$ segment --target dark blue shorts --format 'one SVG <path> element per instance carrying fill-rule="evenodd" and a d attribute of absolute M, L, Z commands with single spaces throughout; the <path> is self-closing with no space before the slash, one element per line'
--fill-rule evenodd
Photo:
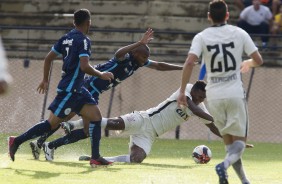
<path fill-rule="evenodd" d="M 50 105 L 48 109 L 52 111 L 54 114 L 55 115 L 60 118 L 64 118 L 70 114 L 71 112 L 75 112 L 78 115 L 82 108 L 85 104 L 90 104 L 97 105 L 97 102 L 85 88 L 82 88 L 81 92 L 77 93 L 66 92 L 62 91 L 63 92 L 58 92 L 57 95 L 53 101 Z"/>

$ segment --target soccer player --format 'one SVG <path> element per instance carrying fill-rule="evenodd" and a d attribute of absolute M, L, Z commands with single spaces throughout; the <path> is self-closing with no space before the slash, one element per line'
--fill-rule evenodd
<path fill-rule="evenodd" d="M 110 163 L 100 156 L 99 150 L 99 146 L 101 135 L 101 130 L 100 126 L 101 120 L 101 114 L 97 105 L 97 102 L 92 97 L 88 90 L 83 86 L 83 82 L 85 74 L 86 73 L 108 81 L 113 80 L 113 74 L 109 72 L 101 72 L 93 68 L 89 63 L 89 58 L 91 54 L 91 44 L 90 40 L 86 35 L 89 31 L 91 23 L 91 17 L 90 12 L 86 9 L 81 9 L 74 12 L 74 24 L 75 28 L 60 38 L 57 43 L 53 46 L 51 51 L 45 56 L 43 79 L 37 89 L 38 92 L 44 94 L 48 87 L 49 73 L 52 61 L 59 55 L 62 55 L 63 60 L 62 73 L 62 77 L 57 87 L 57 95 L 51 104 L 48 109 L 51 111 L 48 119 L 35 125 L 24 133 L 16 137 L 12 136 L 8 137 L 9 155 L 13 162 L 15 159 L 15 154 L 19 146 L 26 141 L 38 137 L 59 127 L 62 120 L 72 112 L 80 114 L 84 120 L 84 121 L 88 126 L 89 123 L 95 127 L 89 131 L 90 135 L 92 153 L 90 163 L 92 167 L 99 165 L 109 165 Z"/>
<path fill-rule="evenodd" d="M 147 45 L 153 38 L 153 30 L 149 28 L 143 35 L 141 39 L 137 42 L 123 47 L 117 50 L 117 51 L 112 59 L 105 63 L 95 66 L 95 69 L 102 71 L 108 71 L 114 74 L 114 80 L 108 81 L 102 80 L 94 76 L 86 77 L 84 81 L 85 82 L 85 86 L 90 92 L 93 98 L 98 102 L 100 94 L 119 84 L 124 80 L 133 75 L 135 71 L 141 67 L 145 66 L 149 68 L 162 71 L 173 70 L 182 70 L 182 66 L 167 63 L 163 62 L 159 62 L 148 59 L 150 55 L 150 50 Z M 54 148 L 59 146 L 76 142 L 80 140 L 88 137 L 88 129 L 83 125 L 83 121 L 79 120 L 77 123 L 73 123 L 72 128 L 77 127 L 81 127 L 80 129 L 72 131 L 70 135 L 62 137 L 56 141 L 53 141 L 49 144 L 45 144 L 44 148 L 45 156 L 48 161 L 53 160 L 53 154 Z M 37 159 L 39 158 L 41 145 L 42 145 L 50 134 L 46 134 L 37 140 L 31 142 L 30 144 L 34 158 Z M 68 124 L 63 124 L 63 128 L 67 128 Z M 66 119 L 69 119 L 73 116 L 71 116 Z"/>
<path fill-rule="evenodd" d="M 169 97 L 158 105 L 145 111 L 137 111 L 115 118 L 102 118 L 102 122 L 101 127 L 110 130 L 123 130 L 123 134 L 130 135 L 130 143 L 129 145 L 130 153 L 126 155 L 122 155 L 114 157 L 107 157 L 107 160 L 111 162 L 122 162 L 141 163 L 148 155 L 151 149 L 153 143 L 156 138 L 157 137 L 174 128 L 184 122 L 188 121 L 189 117 L 196 115 L 202 119 L 204 124 L 215 134 L 221 137 L 221 136 L 213 122 L 213 118 L 207 110 L 203 102 L 206 97 L 205 90 L 206 82 L 198 80 L 194 85 L 190 84 L 186 84 L 185 93 L 186 99 L 189 106 L 183 109 L 178 107 L 176 100 L 178 96 L 179 90 L 175 92 Z M 84 160 L 90 159 L 90 157 L 85 156 Z"/>
<path fill-rule="evenodd" d="M 187 106 L 185 91 L 186 84 L 189 82 L 193 69 L 194 62 L 196 62 L 201 55 L 206 66 L 207 74 L 207 83 L 206 90 L 208 106 L 209 110 L 215 121 L 214 122 L 223 138 L 227 153 L 225 159 L 215 167 L 219 180 L 220 184 L 228 183 L 227 169 L 232 165 L 239 177 L 242 183 L 249 184 L 249 182 L 244 171 L 241 158 L 245 147 L 248 130 L 248 117 L 243 87 L 241 79 L 240 68 L 243 73 L 248 71 L 250 67 L 255 67 L 260 66 L 263 62 L 262 58 L 257 48 L 248 34 L 240 28 L 226 24 L 229 17 L 227 5 L 223 0 L 212 0 L 209 5 L 208 19 L 212 22 L 212 26 L 197 34 L 193 39 L 192 44 L 184 65 L 182 76 L 182 80 L 179 95 L 177 99 L 179 106 Z M 242 61 L 242 55 L 244 51 L 252 59 Z"/>
<path fill-rule="evenodd" d="M 7 60 L 4 48 L 3 49 L 2 40 L 0 36 L 0 95 L 1 95 L 7 92 L 10 81 L 11 83 L 12 78 L 9 73 L 7 69 Z"/>

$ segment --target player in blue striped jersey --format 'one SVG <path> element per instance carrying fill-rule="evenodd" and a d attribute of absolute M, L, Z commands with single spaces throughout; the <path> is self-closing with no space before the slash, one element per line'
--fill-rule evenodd
<path fill-rule="evenodd" d="M 162 71 L 171 70 L 181 70 L 182 66 L 167 63 L 163 62 L 159 62 L 148 59 L 150 55 L 150 50 L 147 44 L 152 38 L 153 34 L 152 29 L 148 29 L 141 39 L 137 42 L 123 47 L 119 49 L 115 54 L 114 57 L 107 62 L 106 63 L 97 65 L 95 68 L 100 71 L 108 71 L 114 74 L 114 80 L 108 81 L 102 80 L 96 77 L 91 76 L 85 78 L 85 85 L 97 102 L 100 94 L 108 90 L 112 87 L 114 87 L 124 80 L 133 75 L 135 71 L 144 66 L 154 69 Z M 72 133 L 49 143 L 45 143 L 46 147 L 49 148 L 48 152 L 53 153 L 54 149 L 60 146 L 76 142 L 80 140 L 88 137 L 87 131 L 81 127 L 85 127 L 82 120 L 78 120 L 77 122 L 73 122 L 73 126 L 80 128 L 71 132 Z M 38 140 L 32 141 L 31 144 L 33 155 L 35 159 L 39 159 L 40 144 L 43 144 L 47 137 L 43 137 Z M 45 152 L 45 156 L 47 160 L 53 160 L 53 157 L 48 157 Z"/>
<path fill-rule="evenodd" d="M 37 88 L 38 92 L 44 94 L 48 87 L 49 73 L 52 61 L 59 55 L 62 55 L 63 60 L 62 73 L 62 77 L 57 87 L 57 95 L 51 104 L 48 109 L 51 111 L 48 119 L 37 124 L 21 135 L 16 137 L 12 136 L 8 138 L 9 155 L 14 162 L 16 152 L 19 146 L 26 141 L 56 130 L 64 118 L 68 116 L 72 112 L 74 112 L 81 115 L 86 125 L 88 126 L 89 122 L 96 127 L 90 131 L 91 146 L 92 154 L 90 164 L 91 166 L 111 164 L 101 157 L 99 151 L 99 145 L 101 134 L 101 130 L 100 126 L 101 120 L 101 114 L 95 100 L 83 85 L 85 73 L 98 77 L 104 80 L 109 80 L 113 79 L 113 74 L 109 72 L 101 72 L 95 69 L 89 64 L 89 60 L 91 53 L 91 43 L 86 34 L 88 34 L 91 23 L 91 17 L 90 12 L 86 9 L 79 9 L 74 14 L 74 24 L 75 28 L 65 35 L 60 38 L 57 43 L 53 46 L 51 51 L 47 55 L 44 62 L 44 73 L 42 81 Z"/>

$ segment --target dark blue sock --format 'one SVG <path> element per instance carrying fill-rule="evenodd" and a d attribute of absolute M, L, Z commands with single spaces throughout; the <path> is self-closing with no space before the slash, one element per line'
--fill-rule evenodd
<path fill-rule="evenodd" d="M 37 137 L 41 135 L 50 131 L 51 130 L 51 126 L 49 122 L 46 119 L 46 121 L 38 123 L 21 135 L 15 138 L 15 144 L 20 145 L 24 142 Z"/>
<path fill-rule="evenodd" d="M 50 136 L 60 128 L 60 124 L 57 128 L 46 133 L 45 133 L 37 140 L 37 144 L 39 148 L 41 148 L 43 143 L 44 143 L 49 136 Z"/>
<path fill-rule="evenodd" d="M 100 153 L 99 149 L 101 136 L 101 121 L 92 121 L 94 122 L 90 122 L 89 129 L 90 138 L 91 142 L 91 150 L 92 154 L 91 159 L 96 159 L 100 157 Z"/>
<path fill-rule="evenodd" d="M 55 140 L 49 143 L 48 147 L 51 149 L 59 147 L 63 145 L 65 145 L 69 144 L 74 143 L 80 140 L 88 138 L 87 137 L 87 135 L 85 134 L 83 129 L 77 129 L 79 130 L 75 130 L 71 132 L 72 133 L 65 136 Z"/>

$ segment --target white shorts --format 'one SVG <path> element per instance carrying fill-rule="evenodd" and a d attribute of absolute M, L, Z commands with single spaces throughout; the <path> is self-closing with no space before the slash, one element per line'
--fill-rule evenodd
<path fill-rule="evenodd" d="M 239 98 L 232 98 L 228 99 L 208 100 L 208 104 L 209 110 L 214 119 L 215 122 L 214 122 L 217 127 L 222 135 L 226 135 L 227 134 L 235 136 L 246 137 L 247 137 L 248 132 L 248 128 L 249 126 L 247 107 L 245 99 Z"/>
<path fill-rule="evenodd" d="M 157 136 L 157 134 L 154 128 L 153 127 L 149 117 L 147 113 L 135 111 L 135 112 L 121 116 L 120 116 L 124 121 L 125 125 L 125 129 L 122 133 L 130 135 L 129 152 L 130 152 L 132 145 L 136 145 L 144 150 L 147 156 L 150 153 L 152 145 L 155 140 Z"/>

